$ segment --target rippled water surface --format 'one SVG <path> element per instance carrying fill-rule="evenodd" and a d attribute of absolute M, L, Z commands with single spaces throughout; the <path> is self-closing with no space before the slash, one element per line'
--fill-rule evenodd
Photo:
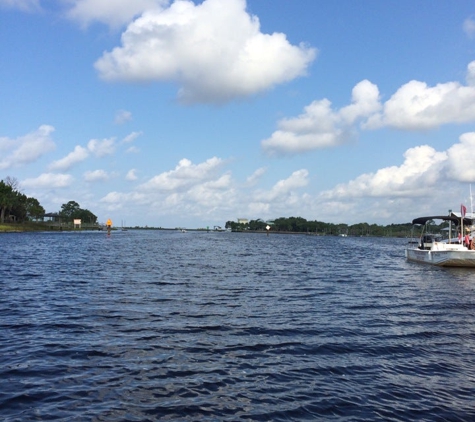
<path fill-rule="evenodd" d="M 0 417 L 5 421 L 63 420 L 68 421 L 266 421 L 301 420 L 474 421 L 475 415 L 475 271 L 440 269 L 404 261 L 405 239 L 348 238 L 293 235 L 156 231 L 105 232 L 0 234 Z"/>

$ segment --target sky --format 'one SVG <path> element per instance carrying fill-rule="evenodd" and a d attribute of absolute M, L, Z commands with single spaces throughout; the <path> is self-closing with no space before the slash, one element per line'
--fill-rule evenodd
<path fill-rule="evenodd" d="M 298 217 L 338 224 L 404 224 L 419 216 L 445 214 L 450 210 L 459 211 L 461 203 L 472 209 L 471 189 L 475 190 L 475 3 L 471 0 L 173 0 L 0 0 L 0 179 L 15 178 L 24 194 L 38 199 L 47 212 L 58 212 L 63 204 L 73 200 L 94 213 L 102 224 L 110 217 L 115 225 L 201 228 L 219 226 L 239 218 L 271 220 L 281 217 Z"/>

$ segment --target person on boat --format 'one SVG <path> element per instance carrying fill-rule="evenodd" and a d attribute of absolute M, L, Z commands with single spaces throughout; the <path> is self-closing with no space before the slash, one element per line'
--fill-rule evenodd
<path fill-rule="evenodd" d="M 466 234 L 464 238 L 464 245 L 468 248 L 469 248 L 470 242 L 471 240 L 469 234 Z"/>

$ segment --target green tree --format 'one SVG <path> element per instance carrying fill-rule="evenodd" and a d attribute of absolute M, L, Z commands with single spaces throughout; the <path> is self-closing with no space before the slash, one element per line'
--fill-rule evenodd
<path fill-rule="evenodd" d="M 13 215 L 16 221 L 18 222 L 22 222 L 26 220 L 27 218 L 26 204 L 27 200 L 27 196 L 21 193 L 15 191 L 15 195 L 12 207 L 10 209 L 10 215 Z"/>
<path fill-rule="evenodd" d="M 87 223 L 94 224 L 97 222 L 97 217 L 92 212 L 87 209 L 82 209 L 79 204 L 75 201 L 70 201 L 67 203 L 62 205 L 60 213 L 59 213 L 63 220 L 67 222 L 71 222 L 75 219 L 81 219 L 83 223 Z"/>
<path fill-rule="evenodd" d="M 4 223 L 6 217 L 12 215 L 17 221 L 22 222 L 31 217 L 39 218 L 45 213 L 44 209 L 36 198 L 29 198 L 20 191 L 18 179 L 7 176 L 5 180 L 0 181 L 0 223 Z"/>
<path fill-rule="evenodd" d="M 11 186 L 6 183 L 2 180 L 0 183 L 0 223 L 5 223 L 5 215 L 11 210 L 15 203 L 16 197 L 16 193 Z"/>
<path fill-rule="evenodd" d="M 233 221 L 227 221 L 225 225 L 225 228 L 231 228 L 232 231 L 242 231 L 248 229 L 249 227 L 247 224 L 235 222 Z"/>
<path fill-rule="evenodd" d="M 69 222 L 76 218 L 81 218 L 79 217 L 81 210 L 80 205 L 75 201 L 70 201 L 67 203 L 62 205 L 61 208 L 60 215 L 64 220 Z"/>
<path fill-rule="evenodd" d="M 33 219 L 37 220 L 42 217 L 45 213 L 45 209 L 41 206 L 39 202 L 36 198 L 28 197 L 26 200 L 26 215 L 29 219 Z"/>
<path fill-rule="evenodd" d="M 78 217 L 76 217 L 81 219 L 83 223 L 94 224 L 97 222 L 97 216 L 87 209 L 81 209 L 81 210 Z"/>
<path fill-rule="evenodd" d="M 249 223 L 249 229 L 254 231 L 265 230 L 267 223 L 261 219 L 256 219 L 258 220 L 250 220 Z"/>

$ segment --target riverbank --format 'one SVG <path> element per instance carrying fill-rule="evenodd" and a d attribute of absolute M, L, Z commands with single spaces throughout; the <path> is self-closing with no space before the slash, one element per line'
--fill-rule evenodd
<path fill-rule="evenodd" d="M 98 229 L 91 228 L 73 229 L 75 228 L 64 226 L 61 227 L 52 225 L 45 223 L 26 222 L 28 223 L 8 223 L 0 224 L 0 233 L 27 232 L 63 231 L 84 230 L 96 230 Z"/>
<path fill-rule="evenodd" d="M 48 227 L 41 225 L 29 223 L 18 224 L 14 223 L 16 224 L 0 224 L 0 232 L 19 232 L 40 231 L 46 231 Z"/>

